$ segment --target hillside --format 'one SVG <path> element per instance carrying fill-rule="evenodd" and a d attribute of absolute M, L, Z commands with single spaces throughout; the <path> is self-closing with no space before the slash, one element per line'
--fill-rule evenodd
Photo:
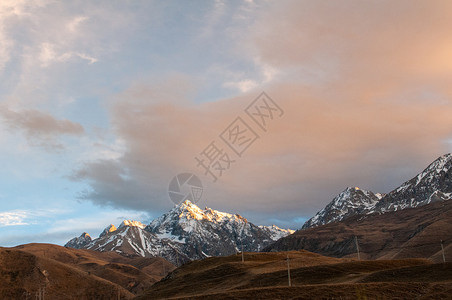
<path fill-rule="evenodd" d="M 388 260 L 372 261 L 358 261 L 350 259 L 340 259 L 327 257 L 305 251 L 292 251 L 273 253 L 245 253 L 245 262 L 242 263 L 240 255 L 207 258 L 201 261 L 193 261 L 177 269 L 136 299 L 293 299 L 339 299 L 392 298 L 396 297 L 405 298 L 411 298 L 425 296 L 425 299 L 432 299 L 448 295 L 452 290 L 452 264 L 433 264 L 430 260 L 420 259 Z M 287 255 L 290 259 L 291 277 L 291 287 L 288 286 Z"/>
<path fill-rule="evenodd" d="M 354 216 L 343 221 L 300 230 L 291 235 L 281 239 L 263 251 L 283 251 L 303 249 L 325 255 L 336 257 L 357 257 L 354 237 L 357 237 L 362 258 L 369 259 L 395 259 L 416 257 L 421 258 L 430 258 L 436 262 L 442 262 L 440 239 L 444 241 L 445 253 L 447 261 L 452 261 L 452 201 L 441 201 L 414 208 L 408 208 L 401 211 L 389 212 L 381 215 L 377 214 L 364 216 Z"/>
<path fill-rule="evenodd" d="M 161 278 L 168 272 L 174 269 L 173 265 L 161 258 L 125 257 L 112 252 L 104 253 L 88 250 L 81 250 L 65 248 L 60 246 L 47 244 L 29 244 L 10 248 L 0 248 L 0 299 L 24 299 L 37 297 L 40 292 L 45 294 L 46 299 L 117 299 L 118 294 L 124 299 L 130 299 L 139 294 Z"/>

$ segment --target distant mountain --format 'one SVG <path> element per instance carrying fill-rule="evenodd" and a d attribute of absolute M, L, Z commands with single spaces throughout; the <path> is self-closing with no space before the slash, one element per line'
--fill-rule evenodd
<path fill-rule="evenodd" d="M 81 249 L 91 243 L 92 239 L 90 235 L 88 233 L 84 232 L 78 237 L 76 237 L 72 239 L 68 242 L 66 243 L 65 247 L 68 247 L 77 249 Z"/>
<path fill-rule="evenodd" d="M 302 228 L 309 228 L 343 220 L 344 219 L 356 215 L 371 213 L 375 211 L 375 207 L 381 198 L 382 194 L 375 194 L 370 191 L 363 190 L 356 187 L 348 187 L 331 201 L 328 205 L 305 223 Z"/>
<path fill-rule="evenodd" d="M 112 224 L 110 224 L 110 225 L 106 227 L 100 235 L 99 237 L 102 237 L 108 234 L 117 230 L 117 228 Z"/>
<path fill-rule="evenodd" d="M 446 249 L 452 247 L 452 201 L 446 201 L 452 199 L 452 154 L 447 154 L 438 158 L 419 174 L 388 194 L 382 196 L 355 188 L 348 188 L 336 197 L 327 206 L 306 222 L 302 229 L 291 235 L 282 238 L 272 245 L 266 248 L 265 251 L 282 251 L 303 249 L 330 256 L 341 257 L 355 255 L 356 251 L 355 236 L 357 237 L 363 257 L 372 259 L 381 258 L 429 257 L 439 262 L 440 241 L 444 241 Z"/>
<path fill-rule="evenodd" d="M 425 205 L 381 214 L 363 215 L 365 216 L 356 215 L 337 222 L 311 228 L 302 229 L 289 236 L 282 238 L 263 250 L 270 252 L 277 251 L 305 250 L 333 257 L 357 257 L 357 250 L 355 242 L 355 236 L 359 245 L 361 259 L 382 259 L 423 258 L 429 258 L 436 262 L 442 262 L 441 239 L 443 242 L 447 261 L 451 261 L 452 257 L 452 201 L 439 201 Z"/>
<path fill-rule="evenodd" d="M 110 231 L 104 235 L 94 240 L 89 244 L 84 246 L 84 248 L 101 252 L 112 251 L 129 256 L 137 255 L 143 257 L 155 257 L 160 256 L 172 262 L 179 264 L 190 261 L 191 259 L 180 251 L 180 246 L 176 243 L 166 239 L 160 239 L 155 235 L 145 230 L 145 225 L 137 221 L 126 220 L 115 230 Z M 108 226 L 104 231 L 110 230 Z"/>
<path fill-rule="evenodd" d="M 249 222 L 243 217 L 237 214 L 232 214 L 221 212 L 208 208 L 202 210 L 190 201 L 186 201 L 152 222 L 145 229 L 162 239 L 168 239 L 179 244 L 181 251 L 190 257 L 196 259 L 203 258 L 209 256 L 222 256 L 232 254 L 241 250 L 243 244 L 244 251 L 259 251 L 280 237 L 287 235 L 294 231 L 287 230 L 283 230 L 277 227 L 259 227 Z"/>
<path fill-rule="evenodd" d="M 281 229 L 276 226 L 257 226 L 249 222 L 242 216 L 217 211 L 209 208 L 201 209 L 190 201 L 186 200 L 146 226 L 139 222 L 126 220 L 117 229 L 111 225 L 105 229 L 98 238 L 87 242 L 80 237 L 73 239 L 66 244 L 67 247 L 76 247 L 100 251 L 112 251 L 127 255 L 138 255 L 144 257 L 160 256 L 178 265 L 194 259 L 200 259 L 211 256 L 221 256 L 233 254 L 241 250 L 243 245 L 244 251 L 259 251 L 281 237 L 293 233 L 293 231 Z"/>
<path fill-rule="evenodd" d="M 437 201 L 450 199 L 452 195 L 452 154 L 449 153 L 440 157 L 430 164 L 426 169 L 416 176 L 382 198 L 376 206 L 376 211 L 383 213 L 389 211 L 395 211 L 407 208 L 420 206 Z"/>
<path fill-rule="evenodd" d="M 358 215 L 366 215 L 376 213 L 382 214 L 383 213 L 421 206 L 437 201 L 450 199 L 452 195 L 452 154 L 447 154 L 440 157 L 433 162 L 422 172 L 410 180 L 404 183 L 399 187 L 387 194 L 375 194 L 371 192 L 357 188 L 348 188 L 337 196 L 325 207 L 303 225 L 303 229 L 309 228 L 343 220 L 350 217 Z"/>

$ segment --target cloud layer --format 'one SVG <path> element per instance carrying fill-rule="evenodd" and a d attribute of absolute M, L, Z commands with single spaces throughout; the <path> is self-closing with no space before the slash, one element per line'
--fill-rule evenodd
<path fill-rule="evenodd" d="M 147 210 L 170 205 L 166 193 L 168 181 L 180 171 L 197 172 L 206 184 L 205 201 L 209 206 L 235 211 L 251 211 L 282 216 L 289 211 L 308 217 L 347 186 L 359 186 L 379 192 L 386 192 L 413 176 L 439 155 L 451 150 L 447 141 L 452 135 L 451 75 L 452 67 L 448 59 L 452 44 L 450 2 L 401 1 L 396 3 L 387 1 L 372 2 L 352 1 L 348 3 L 300 1 L 286 1 L 285 5 L 265 6 L 253 26 L 249 28 L 244 39 L 245 55 L 250 55 L 279 75 L 261 87 L 242 86 L 242 91 L 251 90 L 241 96 L 201 105 L 193 103 L 186 95 L 191 81 L 168 78 L 165 83 L 148 83 L 131 88 L 117 97 L 117 102 L 110 107 L 116 133 L 126 142 L 127 150 L 124 156 L 114 161 L 101 161 L 86 165 L 77 175 L 77 179 L 90 181 L 92 189 L 85 196 L 95 202 Z M 237 115 L 243 115 L 243 110 L 263 89 L 287 112 L 272 124 L 268 133 L 261 133 L 261 138 L 214 185 L 196 165 L 195 158 Z"/>
<path fill-rule="evenodd" d="M 91 2 L 1 1 L 0 10 L 0 78 L 4 84 L 0 88 L 0 141 L 12 149 L 24 148 L 20 155 L 4 146 L 2 152 L 16 155 L 3 177 L 9 179 L 16 172 L 31 181 L 43 174 L 70 174 L 64 187 L 80 191 L 78 197 L 101 207 L 109 206 L 153 213 L 166 210 L 172 206 L 167 194 L 168 182 L 179 172 L 192 172 L 200 177 L 205 187 L 203 198 L 199 204 L 252 217 L 257 223 L 297 224 L 317 211 L 347 186 L 357 186 L 377 192 L 387 192 L 413 176 L 439 155 L 452 150 L 452 59 L 452 4 L 448 1 L 284 1 L 210 1 L 191 3 L 180 2 L 138 1 L 134 4 L 106 1 L 100 5 Z M 236 117 L 241 117 L 260 136 L 240 158 L 218 137 Z M 235 161 L 214 184 L 194 160 L 213 141 Z M 243 111 L 263 90 L 286 112 L 271 122 L 265 133 Z M 17 133 L 26 137 L 30 147 L 23 147 Z M 62 178 L 48 177 L 48 186 Z M 15 162 L 34 161 L 34 166 L 22 165 Z M 47 150 L 45 156 L 34 146 Z M 36 196 L 31 187 L 28 194 Z"/>
<path fill-rule="evenodd" d="M 42 146 L 47 149 L 57 148 L 62 148 L 63 146 L 58 140 L 59 137 L 63 135 L 72 135 L 79 136 L 84 133 L 84 129 L 82 125 L 65 119 L 61 120 L 55 119 L 52 115 L 32 109 L 24 110 L 17 112 L 9 109 L 9 108 L 0 106 L 0 117 L 11 130 L 16 130 L 24 132 L 30 143 L 35 145 Z"/>

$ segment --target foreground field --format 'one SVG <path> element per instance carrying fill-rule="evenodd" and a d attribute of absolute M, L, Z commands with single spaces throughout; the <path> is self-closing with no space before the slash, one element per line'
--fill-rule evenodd
<path fill-rule="evenodd" d="M 452 263 L 435 264 L 425 259 L 382 260 L 374 261 L 359 261 L 348 259 L 339 259 L 326 257 L 305 251 L 292 251 L 272 253 L 246 253 L 244 263 L 241 262 L 241 256 L 217 257 L 189 263 L 177 269 L 162 280 L 154 285 L 137 299 L 178 299 L 182 298 L 193 299 L 450 299 L 452 294 Z M 291 278 L 291 287 L 288 286 L 287 254 L 290 258 Z"/>
<path fill-rule="evenodd" d="M 125 257 L 113 252 L 104 253 L 87 250 L 68 249 L 60 246 L 45 244 L 29 244 L 12 248 L 0 248 L 0 299 L 217 299 L 430 299 L 452 299 L 452 263 L 436 264 L 426 259 L 412 259 L 359 261 L 348 258 L 331 258 L 303 250 L 285 252 L 245 253 L 243 263 L 241 255 L 235 255 L 224 257 L 212 257 L 189 263 L 177 268 L 161 258 Z M 287 256 L 289 257 L 291 286 L 288 286 Z"/>

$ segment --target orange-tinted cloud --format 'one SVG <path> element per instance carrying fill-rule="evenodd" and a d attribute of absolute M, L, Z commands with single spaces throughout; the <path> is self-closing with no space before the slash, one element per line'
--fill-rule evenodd
<path fill-rule="evenodd" d="M 133 87 L 119 96 L 111 111 L 115 131 L 127 144 L 126 154 L 118 160 L 91 164 L 79 172 L 78 178 L 92 183 L 93 191 L 85 196 L 97 202 L 138 209 L 170 207 L 166 191 L 169 180 L 180 171 L 196 172 L 206 185 L 204 200 L 207 206 L 238 212 L 252 211 L 281 217 L 289 214 L 309 217 L 347 186 L 358 186 L 378 192 L 387 192 L 418 172 L 436 157 L 451 150 L 447 141 L 452 137 L 452 73 L 451 53 L 452 41 L 452 4 L 448 1 L 350 1 L 346 2 L 316 1 L 287 1 L 285 5 L 271 5 L 246 35 L 249 47 L 262 63 L 278 70 L 279 80 L 262 87 L 284 110 L 286 114 L 272 122 L 267 133 L 259 132 L 260 137 L 217 183 L 211 183 L 193 159 L 213 140 L 220 142 L 218 136 L 261 91 L 253 90 L 241 96 L 210 103 L 196 104 L 184 95 L 193 93 L 186 80 L 172 79 L 166 83 Z M 125 193 L 119 193 L 117 197 L 111 192 L 110 186 L 123 186 L 125 191 L 133 191 L 133 201 L 129 202 Z M 111 177 L 98 175 L 101 168 L 120 175 Z"/>

